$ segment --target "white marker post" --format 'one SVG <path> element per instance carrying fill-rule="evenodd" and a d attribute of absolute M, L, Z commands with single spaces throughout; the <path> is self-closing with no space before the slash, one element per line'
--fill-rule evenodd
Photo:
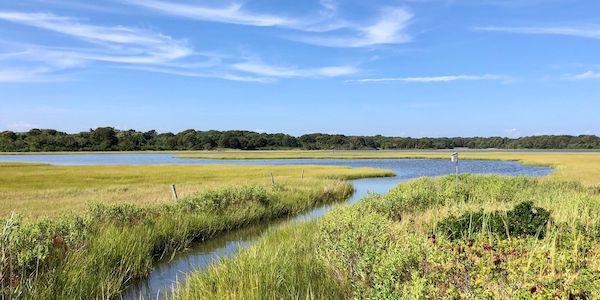
<path fill-rule="evenodd" d="M 459 188 L 459 178 L 458 159 L 458 152 L 454 152 L 451 156 L 451 163 L 452 161 L 455 165 L 456 186 L 456 191 L 458 194 Z"/>

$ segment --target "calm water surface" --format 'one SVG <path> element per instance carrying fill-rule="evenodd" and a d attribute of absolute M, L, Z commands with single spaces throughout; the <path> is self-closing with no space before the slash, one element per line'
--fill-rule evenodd
<path fill-rule="evenodd" d="M 385 178 L 373 178 L 352 180 L 356 191 L 345 203 L 352 204 L 371 192 L 384 193 L 402 181 L 425 176 L 433 177 L 454 173 L 454 166 L 449 160 L 435 159 L 288 159 L 266 160 L 223 160 L 174 158 L 174 154 L 164 153 L 152 154 L 87 154 L 35 155 L 0 155 L 0 162 L 28 162 L 49 163 L 55 165 L 134 165 L 163 164 L 197 164 L 292 165 L 325 165 L 382 168 L 394 171 L 398 176 Z M 293 222 L 298 222 L 319 218 L 339 204 L 321 206 L 296 217 L 266 223 L 234 231 L 200 243 L 190 250 L 171 258 L 156 263 L 153 270 L 146 279 L 133 283 L 123 294 L 124 299 L 151 299 L 162 298 L 172 290 L 173 285 L 182 280 L 191 272 L 204 269 L 218 258 L 231 255 L 248 246 L 270 228 Z M 536 166 L 526 166 L 517 162 L 486 160 L 462 160 L 460 164 L 460 173 L 497 174 L 515 176 L 519 175 L 536 176 L 545 176 L 552 172 L 551 168 Z"/>

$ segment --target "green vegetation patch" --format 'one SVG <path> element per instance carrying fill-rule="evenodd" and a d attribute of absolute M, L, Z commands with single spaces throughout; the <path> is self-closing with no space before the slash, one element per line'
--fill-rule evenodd
<path fill-rule="evenodd" d="M 159 133 L 154 130 L 143 132 L 132 130 L 120 130 L 110 127 L 99 127 L 90 131 L 70 134 L 51 129 L 32 129 L 27 132 L 18 133 L 10 131 L 0 132 L 0 151 L 5 152 L 73 151 L 129 151 L 152 150 L 196 150 L 229 149 L 295 149 L 318 150 L 393 149 L 444 149 L 459 148 L 550 149 L 600 149 L 600 137 L 589 135 L 571 136 L 567 135 L 555 136 L 535 136 L 515 138 L 498 137 L 446 138 L 424 138 L 369 136 L 348 136 L 337 134 L 307 134 L 297 137 L 281 133 L 271 134 L 240 130 L 218 131 L 199 131 L 191 129 L 176 133 Z"/>
<path fill-rule="evenodd" d="M 314 250 L 320 242 L 318 238 L 318 226 L 313 222 L 289 225 L 269 230 L 264 236 L 246 251 L 242 251 L 233 259 L 222 259 L 212 265 L 204 272 L 195 273 L 188 277 L 187 283 L 180 285 L 169 298 L 183 299 L 237 299 L 241 300 L 252 299 L 345 299 L 335 277 L 331 275 Z"/>
<path fill-rule="evenodd" d="M 421 179 L 398 187 L 386 195 L 372 197 L 355 206 L 337 210 L 323 220 L 320 234 L 322 242 L 317 252 L 351 297 L 364 299 L 483 298 L 498 299 L 563 297 L 568 298 L 586 298 L 600 291 L 600 258 L 598 254 L 596 230 L 600 225 L 598 199 L 586 189 L 577 184 L 542 182 L 534 178 L 461 175 L 462 188 L 459 193 L 452 191 L 452 178 Z"/>
<path fill-rule="evenodd" d="M 546 226 L 550 220 L 550 212 L 543 208 L 539 207 L 534 207 L 532 202 L 528 201 L 519 204 L 509 211 L 494 211 L 490 213 L 486 213 L 482 210 L 473 213 L 469 212 L 463 214 L 459 216 L 450 216 L 438 224 L 438 230 L 444 233 L 449 239 L 454 240 L 473 235 L 480 231 L 487 231 L 496 235 L 500 238 L 532 236 L 543 239 L 546 232 Z"/>
<path fill-rule="evenodd" d="M 471 175 L 460 175 L 461 190 L 455 193 L 453 176 L 420 179 L 400 185 L 385 195 L 371 195 L 353 206 L 339 207 L 317 222 L 294 227 L 288 226 L 280 231 L 272 231 L 255 246 L 210 268 L 208 272 L 196 274 L 174 294 L 174 298 L 192 299 L 201 298 L 259 299 L 274 298 L 316 299 L 593 299 L 600 294 L 600 200 L 596 194 L 577 183 L 553 182 L 533 178 Z M 284 270 L 291 263 L 315 272 L 291 273 Z M 266 282 L 274 278 L 286 284 L 279 286 Z M 270 260 L 273 255 L 281 260 Z"/>
<path fill-rule="evenodd" d="M 169 256 L 188 247 L 192 242 L 208 239 L 222 232 L 250 224 L 300 213 L 320 204 L 344 200 L 353 193 L 353 188 L 348 182 L 328 180 L 309 189 L 276 185 L 270 188 L 254 185 L 245 185 L 209 190 L 180 200 L 175 203 L 142 207 L 131 204 L 94 204 L 84 213 L 79 215 L 71 214 L 52 219 L 44 218 L 25 222 L 20 216 L 13 214 L 0 223 L 0 298 L 71 299 L 112 298 L 118 295 L 129 282 L 145 276 L 151 271 L 153 261 Z"/>

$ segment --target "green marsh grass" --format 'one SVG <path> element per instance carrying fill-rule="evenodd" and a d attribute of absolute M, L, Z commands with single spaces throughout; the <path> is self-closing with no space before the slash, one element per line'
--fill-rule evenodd
<path fill-rule="evenodd" d="M 352 185 L 345 181 L 332 178 L 363 176 L 370 174 L 390 175 L 387 171 L 364 170 L 364 173 L 345 168 L 338 169 L 328 168 L 313 170 L 307 167 L 308 173 L 316 172 L 331 179 L 318 176 L 301 179 L 284 179 L 273 185 L 245 184 L 209 189 L 183 198 L 175 202 L 144 206 L 127 203 L 115 204 L 95 203 L 83 212 L 67 214 L 57 218 L 40 218 L 33 220 L 25 220 L 13 213 L 2 222 L 3 226 L 0 249 L 0 294 L 10 298 L 65 299 L 82 299 L 86 298 L 107 299 L 115 297 L 131 282 L 148 274 L 154 261 L 184 250 L 193 242 L 209 239 L 220 233 L 237 228 L 299 213 L 321 204 L 345 200 L 353 193 Z M 327 175 L 326 170 L 334 171 Z"/>
<path fill-rule="evenodd" d="M 238 254 L 235 259 L 224 259 L 210 266 L 206 272 L 197 273 L 189 279 L 185 288 L 180 285 L 170 298 L 189 299 L 319 299 L 339 299 L 342 291 L 338 290 L 335 278 L 331 277 L 314 252 L 318 242 L 317 236 L 318 230 L 314 222 L 282 226 L 284 227 L 270 230 L 254 245 L 249 249 Z"/>
<path fill-rule="evenodd" d="M 173 298 L 192 299 L 275 299 L 281 298 L 304 299 L 342 298 L 379 299 L 595 299 L 600 293 L 600 203 L 598 195 L 579 183 L 554 181 L 533 178 L 472 175 L 461 175 L 461 188 L 458 194 L 454 192 L 453 176 L 420 179 L 399 185 L 386 195 L 371 195 L 355 205 L 337 208 L 319 221 L 272 231 L 256 245 L 236 256 L 195 274 L 173 294 Z M 506 236 L 491 229 L 490 224 L 502 216 L 509 216 L 512 210 L 530 200 L 532 209 L 518 210 L 524 216 L 524 220 L 541 212 L 541 208 L 549 212 L 549 219 L 543 237 L 529 230 L 531 234 Z M 447 236 L 441 224 L 453 218 L 483 212 L 483 221 L 477 225 L 464 225 L 465 233 L 458 238 Z M 306 268 L 307 272 L 287 272 L 291 270 Z"/>

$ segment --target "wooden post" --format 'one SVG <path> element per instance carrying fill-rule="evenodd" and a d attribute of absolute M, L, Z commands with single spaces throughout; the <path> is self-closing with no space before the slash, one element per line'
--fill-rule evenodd
<path fill-rule="evenodd" d="M 176 201 L 178 197 L 177 194 L 175 184 L 172 184 L 171 187 L 172 194 L 175 201 Z"/>
<path fill-rule="evenodd" d="M 272 185 L 275 186 L 275 180 L 273 175 L 271 171 L 270 175 L 272 180 Z"/>
<path fill-rule="evenodd" d="M 304 177 L 304 169 L 302 169 L 301 178 L 302 180 Z"/>

